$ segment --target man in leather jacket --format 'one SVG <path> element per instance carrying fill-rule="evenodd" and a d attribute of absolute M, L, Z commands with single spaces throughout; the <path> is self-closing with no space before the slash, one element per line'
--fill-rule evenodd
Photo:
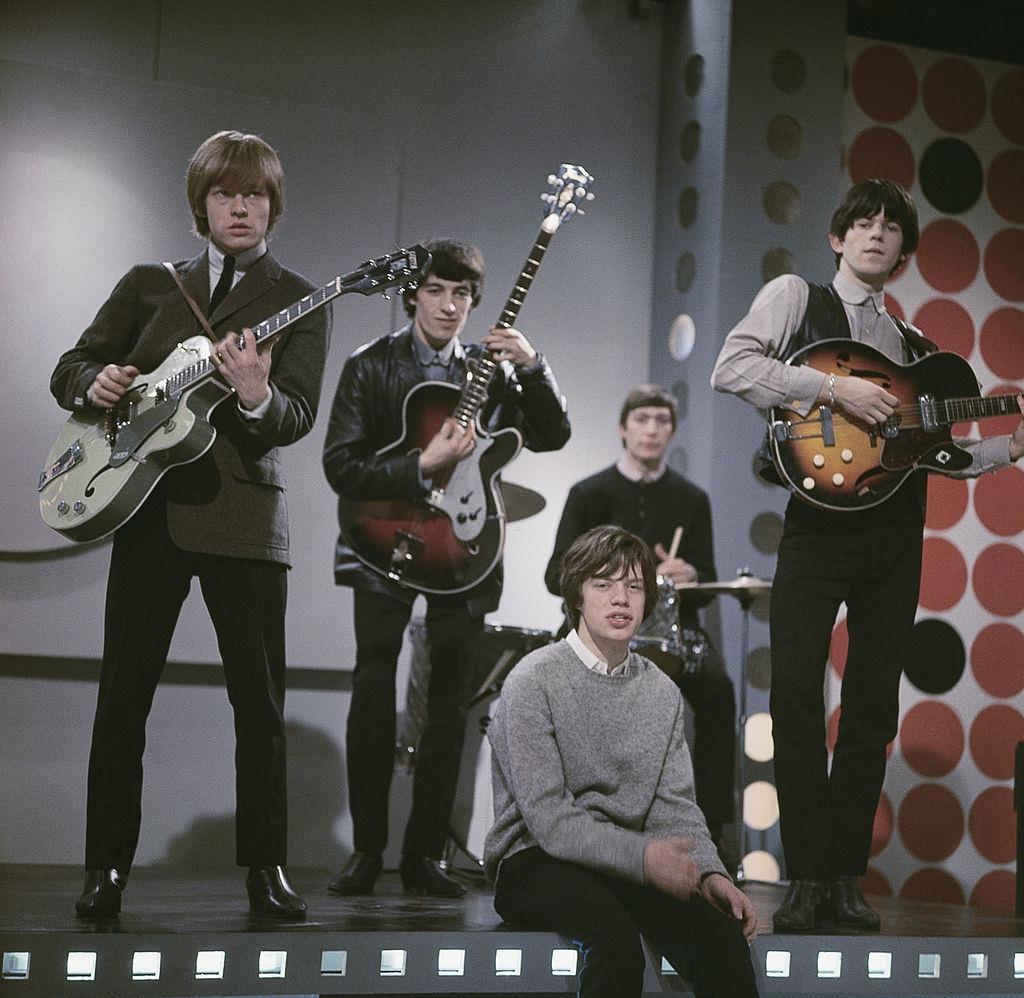
<path fill-rule="evenodd" d="M 547 362 L 517 329 L 492 327 L 480 345 L 464 346 L 459 337 L 473 308 L 479 303 L 484 274 L 483 257 L 475 247 L 445 239 L 427 243 L 433 261 L 421 285 L 403 296 L 410 323 L 357 349 L 344 365 L 331 412 L 323 456 L 325 475 L 338 496 L 341 514 L 347 501 L 421 500 L 478 446 L 474 423 L 464 428 L 450 417 L 422 449 L 380 454 L 403 436 L 406 396 L 425 380 L 462 385 L 475 359 L 486 353 L 497 364 L 479 420 L 486 432 L 514 426 L 532 451 L 561 449 L 571 435 L 565 404 Z M 335 582 L 354 588 L 354 621 L 357 651 L 346 737 L 348 784 L 356 850 L 328 889 L 340 895 L 370 894 L 382 867 L 395 743 L 395 673 L 402 640 L 418 590 L 390 579 L 361 560 L 341 535 L 336 546 Z M 483 579 L 463 592 L 427 592 L 426 628 L 430 654 L 427 718 L 417 754 L 411 814 L 405 832 L 400 873 L 406 890 L 438 896 L 460 896 L 465 889 L 448 875 L 442 858 L 458 774 L 466 712 L 462 687 L 486 613 L 497 609 L 502 583 L 500 561 Z"/>

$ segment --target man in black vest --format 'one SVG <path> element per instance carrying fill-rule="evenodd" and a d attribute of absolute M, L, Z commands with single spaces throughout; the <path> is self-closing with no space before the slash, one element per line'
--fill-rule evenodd
<path fill-rule="evenodd" d="M 782 841 L 791 886 L 774 919 L 775 931 L 810 932 L 832 919 L 842 927 L 877 930 L 881 920 L 862 897 L 856 879 L 866 871 L 874 818 L 884 777 L 887 746 L 897 733 L 902 653 L 913 627 L 918 599 L 924 522 L 924 473 L 913 474 L 883 503 L 862 510 L 831 512 L 792 496 L 786 514 L 771 599 L 772 713 Z M 820 340 L 848 337 L 876 348 L 894 362 L 905 364 L 935 348 L 919 331 L 893 318 L 884 307 L 884 283 L 918 246 L 917 210 L 909 194 L 890 180 L 866 180 L 852 187 L 832 218 L 829 239 L 838 269 L 831 286 L 816 286 L 790 274 L 772 280 L 759 292 L 747 316 L 729 333 L 712 376 L 712 385 L 763 409 L 779 405 L 803 415 L 822 405 L 874 427 L 892 416 L 901 400 L 872 380 L 851 376 L 838 377 L 785 362 L 803 347 Z M 842 716 L 830 770 L 826 745 L 823 687 L 831 635 L 839 607 L 846 603 L 849 644 L 841 695 Z M 973 476 L 1004 467 L 1024 455 L 1024 421 L 1012 435 L 958 443 L 970 451 L 973 461 L 960 475 Z"/>

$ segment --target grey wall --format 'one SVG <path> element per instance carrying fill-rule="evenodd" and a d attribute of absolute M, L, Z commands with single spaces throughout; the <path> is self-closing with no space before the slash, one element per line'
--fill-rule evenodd
<path fill-rule="evenodd" d="M 85 777 L 108 547 L 73 548 L 39 521 L 33 483 L 63 418 L 47 392 L 55 357 L 74 342 L 122 273 L 135 261 L 190 257 L 200 245 L 190 234 L 182 180 L 189 154 L 206 136 L 225 126 L 261 133 L 279 150 L 286 169 L 288 206 L 273 243 L 277 256 L 320 283 L 393 246 L 440 234 L 454 234 L 480 244 L 490 267 L 484 299 L 470 326 L 475 336 L 495 320 L 537 230 L 546 175 L 562 161 L 584 164 L 596 177 L 597 202 L 555 239 L 518 324 L 549 358 L 571 403 L 574 439 L 561 454 L 519 457 L 507 477 L 543 492 L 549 508 L 509 530 L 506 595 L 496 619 L 520 626 L 555 627 L 560 613 L 540 580 L 569 484 L 615 457 L 615 414 L 624 388 L 647 374 L 661 15 L 634 21 L 621 0 L 429 0 L 390 4 L 345 0 L 290 5 L 162 0 L 72 2 L 5 0 L 0 9 L 0 313 L 6 345 L 0 400 L 3 508 L 0 530 L 3 605 L 0 609 L 0 862 L 77 862 L 81 856 Z M 286 454 L 295 567 L 290 576 L 289 663 L 295 668 L 288 698 L 292 863 L 331 864 L 342 856 L 349 832 L 345 810 L 343 728 L 353 648 L 348 593 L 332 584 L 333 498 L 319 470 L 324 414 L 311 435 Z M 137 861 L 231 863 L 233 775 L 230 714 L 216 668 L 212 627 L 193 593 L 172 646 L 172 667 L 150 717 L 143 835 Z M 338 303 L 324 392 L 328 403 L 343 360 L 355 346 L 401 322 L 395 303 L 349 297 Z"/>

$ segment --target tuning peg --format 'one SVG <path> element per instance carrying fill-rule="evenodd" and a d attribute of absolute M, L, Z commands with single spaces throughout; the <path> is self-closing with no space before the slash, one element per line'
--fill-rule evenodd
<path fill-rule="evenodd" d="M 586 195 L 586 200 L 589 201 L 593 201 L 595 198 L 595 194 L 589 191 Z"/>
<path fill-rule="evenodd" d="M 390 301 L 391 299 L 391 295 L 387 292 L 385 291 L 381 293 L 382 298 L 386 301 Z"/>

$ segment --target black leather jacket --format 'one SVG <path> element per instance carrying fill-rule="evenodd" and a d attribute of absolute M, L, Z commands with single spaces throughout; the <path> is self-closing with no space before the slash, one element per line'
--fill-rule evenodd
<path fill-rule="evenodd" d="M 361 346 L 345 361 L 331 410 L 322 462 L 328 482 L 339 496 L 349 499 L 419 499 L 429 491 L 420 478 L 417 454 L 380 457 L 378 453 L 403 435 L 403 403 L 410 390 L 424 378 L 413 348 L 410 325 Z M 526 373 L 516 372 L 507 364 L 500 366 L 492 379 L 481 421 L 487 431 L 513 426 L 522 432 L 525 446 L 534 451 L 559 450 L 568 440 L 571 432 L 564 401 L 547 361 L 541 358 L 540 368 Z M 363 565 L 339 535 L 335 556 L 335 579 L 337 584 L 369 588 L 411 602 L 417 592 L 397 585 Z M 496 610 L 501 593 L 502 577 L 500 564 L 481 584 L 462 596 L 470 605 L 474 614 Z M 480 355 L 483 347 L 476 343 L 465 347 L 467 360 Z M 459 363 L 458 384 L 464 380 L 464 363 Z"/>

